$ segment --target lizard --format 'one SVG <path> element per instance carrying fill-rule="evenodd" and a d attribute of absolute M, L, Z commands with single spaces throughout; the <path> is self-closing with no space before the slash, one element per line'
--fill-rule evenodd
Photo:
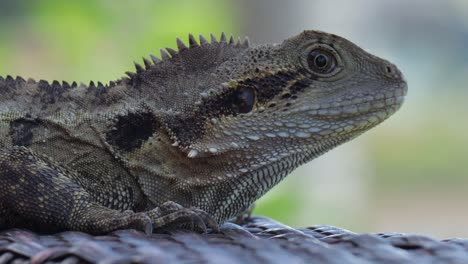
<path fill-rule="evenodd" d="M 177 49 L 161 49 L 161 57 L 143 58 L 144 66 L 135 62 L 136 71 L 105 85 L 100 82 L 86 84 L 28 79 L 9 76 L 0 78 L 0 224 L 4 227 L 24 227 L 46 232 L 74 230 L 97 234 L 130 228 L 150 233 L 167 228 L 184 228 L 201 231 L 218 230 L 219 224 L 243 214 L 253 203 L 296 168 L 335 147 L 354 138 L 385 120 L 400 108 L 407 92 L 407 83 L 399 69 L 392 63 L 369 53 L 345 38 L 321 31 L 307 30 L 278 44 L 251 45 L 248 38 L 235 40 L 222 32 L 220 39 L 212 35 L 210 41 L 200 34 L 199 40 L 189 33 L 188 45 L 177 37 Z"/>

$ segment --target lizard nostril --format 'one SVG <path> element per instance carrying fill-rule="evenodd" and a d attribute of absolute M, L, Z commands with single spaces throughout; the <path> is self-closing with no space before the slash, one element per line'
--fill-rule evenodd
<path fill-rule="evenodd" d="M 403 78 L 402 74 L 396 66 L 392 64 L 388 64 L 384 66 L 385 75 L 390 78 L 394 78 L 399 79 Z"/>
<path fill-rule="evenodd" d="M 393 71 L 392 67 L 388 66 L 386 66 L 386 70 L 388 74 L 392 74 L 393 72 Z"/>

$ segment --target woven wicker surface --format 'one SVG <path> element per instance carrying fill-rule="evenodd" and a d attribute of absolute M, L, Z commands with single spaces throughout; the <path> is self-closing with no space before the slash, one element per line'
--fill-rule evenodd
<path fill-rule="evenodd" d="M 5 230 L 0 233 L 0 263 L 204 263 L 350 263 L 468 263 L 468 240 L 463 239 L 437 240 L 424 236 L 389 233 L 381 234 L 358 234 L 345 230 L 328 226 L 318 226 L 302 229 L 294 229 L 264 217 L 253 217 L 251 221 L 241 226 L 229 223 L 222 226 L 221 234 L 199 234 L 191 232 L 181 231 L 158 234 L 148 236 L 133 230 L 124 230 L 103 236 L 93 236 L 78 232 L 65 232 L 53 235 L 40 235 L 24 230 Z"/>

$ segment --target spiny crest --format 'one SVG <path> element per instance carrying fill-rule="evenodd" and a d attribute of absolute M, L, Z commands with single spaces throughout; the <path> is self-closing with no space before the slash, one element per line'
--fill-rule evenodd
<path fill-rule="evenodd" d="M 60 93 L 69 89 L 75 88 L 80 86 L 87 87 L 90 89 L 96 88 L 99 89 L 103 89 L 113 87 L 122 82 L 127 80 L 122 79 L 115 82 L 111 80 L 107 85 L 100 82 L 95 83 L 94 81 L 90 81 L 88 85 L 74 81 L 70 84 L 69 82 L 65 81 L 60 82 L 56 80 L 50 82 L 45 80 L 41 80 L 37 81 L 31 78 L 26 80 L 20 76 L 18 76 L 15 78 L 8 74 L 5 78 L 0 75 L 0 86 L 6 87 L 9 89 L 14 89 L 22 87 L 26 84 L 30 84 L 37 85 L 38 89 L 46 92 L 55 93 Z M 2 82 L 6 85 L 1 85 Z"/>
<path fill-rule="evenodd" d="M 188 46 L 178 37 L 176 38 L 177 50 L 170 48 L 160 49 L 160 58 L 159 58 L 153 54 L 149 55 L 151 59 L 143 58 L 144 67 L 140 64 L 134 61 L 135 67 L 135 72 L 127 71 L 126 73 L 130 78 L 134 78 L 138 74 L 143 72 L 149 69 L 153 66 L 158 64 L 163 61 L 168 61 L 191 49 L 202 47 L 210 45 L 229 45 L 236 48 L 246 48 L 250 46 L 250 42 L 247 36 L 242 41 L 240 36 L 236 42 L 232 35 L 230 35 L 229 40 L 223 31 L 219 40 L 212 34 L 210 34 L 211 39 L 210 43 L 201 33 L 199 36 L 199 43 L 192 34 L 189 34 L 188 39 Z"/>

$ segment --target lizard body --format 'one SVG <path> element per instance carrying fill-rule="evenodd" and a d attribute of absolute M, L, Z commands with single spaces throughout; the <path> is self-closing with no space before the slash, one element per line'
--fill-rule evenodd
<path fill-rule="evenodd" d="M 252 46 L 247 41 L 228 40 L 224 33 L 218 41 L 214 36 L 209 43 L 202 35 L 198 43 L 190 34 L 188 47 L 177 38 L 178 51 L 169 48 L 161 51 L 161 58 L 144 59 L 144 67 L 136 63 L 136 72 L 106 86 L 99 82 L 87 85 L 28 80 L 9 77 L 0 79 L 0 222 L 7 226 L 23 226 L 41 230 L 79 230 L 97 234 L 124 228 L 134 228 L 147 232 L 164 227 L 217 228 L 217 224 L 242 214 L 254 202 L 298 166 L 375 126 L 399 109 L 407 90 L 407 85 L 400 71 L 391 63 L 368 53 L 349 41 L 336 35 L 315 31 L 306 31 L 279 44 Z"/>

